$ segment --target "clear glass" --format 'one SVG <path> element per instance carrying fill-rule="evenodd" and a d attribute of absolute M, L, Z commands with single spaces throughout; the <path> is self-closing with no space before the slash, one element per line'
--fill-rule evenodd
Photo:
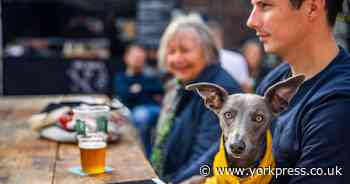
<path fill-rule="evenodd" d="M 83 134 L 87 133 L 91 133 L 100 131 L 104 131 L 107 134 L 108 114 L 110 110 L 109 106 L 97 105 L 92 106 L 84 105 L 72 109 L 74 114 L 73 119 L 75 123 L 80 122 L 84 124 L 84 130 L 80 130 L 80 132 L 83 131 Z"/>
<path fill-rule="evenodd" d="M 98 133 L 91 133 L 84 135 L 77 135 L 79 148 L 80 150 L 81 166 L 83 171 L 88 174 L 96 174 L 105 172 L 106 160 L 107 139 L 107 135 L 105 133 L 101 132 L 96 132 Z"/>

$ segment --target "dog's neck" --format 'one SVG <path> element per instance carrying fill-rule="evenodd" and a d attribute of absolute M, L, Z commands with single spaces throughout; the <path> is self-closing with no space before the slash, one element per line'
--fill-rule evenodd
<path fill-rule="evenodd" d="M 226 149 L 225 151 L 228 164 L 229 167 L 234 168 L 254 168 L 259 166 L 260 162 L 263 158 L 266 152 L 266 136 L 264 136 L 264 138 L 260 143 L 257 150 L 256 154 L 250 159 L 248 160 L 244 160 L 240 158 L 235 158 L 226 153 Z"/>

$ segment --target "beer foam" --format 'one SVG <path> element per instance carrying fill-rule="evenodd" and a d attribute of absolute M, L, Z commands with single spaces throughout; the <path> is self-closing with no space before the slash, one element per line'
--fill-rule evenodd
<path fill-rule="evenodd" d="M 79 142 L 79 148 L 86 149 L 94 149 L 105 148 L 107 146 L 106 142 Z"/>

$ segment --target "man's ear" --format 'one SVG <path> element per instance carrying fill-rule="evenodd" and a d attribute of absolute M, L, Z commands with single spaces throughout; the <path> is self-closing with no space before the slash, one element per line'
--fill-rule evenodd
<path fill-rule="evenodd" d="M 283 81 L 281 81 L 272 86 L 265 92 L 264 97 L 267 103 L 272 111 L 274 115 L 276 115 L 283 111 L 287 109 L 291 100 L 296 93 L 300 86 L 303 82 L 306 76 L 302 75 L 297 75 L 293 77 L 291 77 Z"/>
<path fill-rule="evenodd" d="M 229 94 L 228 93 L 225 89 L 220 86 L 217 85 L 212 83 L 201 82 L 199 83 L 190 84 L 186 86 L 186 90 L 196 90 L 197 92 L 201 97 L 203 99 L 206 106 L 213 111 L 217 113 L 220 111 Z"/>
<path fill-rule="evenodd" d="M 313 21 L 323 13 L 321 12 L 327 13 L 325 12 L 326 8 L 326 0 L 308 0 L 303 3 L 306 7 L 307 15 L 309 19 L 309 20 Z"/>

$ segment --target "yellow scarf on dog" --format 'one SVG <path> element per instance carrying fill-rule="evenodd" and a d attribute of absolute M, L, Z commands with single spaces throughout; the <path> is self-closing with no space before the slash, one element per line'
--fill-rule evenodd
<path fill-rule="evenodd" d="M 261 172 L 255 171 L 254 175 L 245 178 L 241 178 L 231 173 L 227 172 L 226 168 L 228 168 L 224 147 L 223 138 L 221 140 L 220 149 L 218 153 L 217 153 L 215 157 L 213 166 L 214 176 L 206 179 L 204 184 L 268 184 L 271 180 L 273 176 L 266 171 L 265 170 L 266 175 L 262 175 Z M 265 154 L 260 162 L 259 166 L 256 168 L 261 168 L 261 170 L 265 168 L 270 168 L 271 169 L 275 167 L 275 164 L 272 151 L 272 139 L 271 132 L 267 130 L 266 141 L 266 150 Z M 223 172 L 219 173 L 217 169 L 222 169 Z M 235 170 L 230 170 L 233 171 Z"/>

